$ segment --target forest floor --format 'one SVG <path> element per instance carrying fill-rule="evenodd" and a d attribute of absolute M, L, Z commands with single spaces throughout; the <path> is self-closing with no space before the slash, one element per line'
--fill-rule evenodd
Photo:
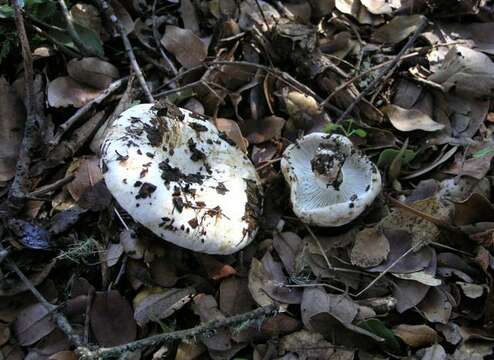
<path fill-rule="evenodd" d="M 110 358 L 131 359 L 287 359 L 494 359 L 494 208 L 492 191 L 494 146 L 494 2 L 490 0 L 288 0 L 111 0 L 78 1 L 54 0 L 0 0 L 0 360 L 58 360 Z M 108 129 L 122 112 L 138 103 L 167 102 L 206 116 L 253 163 L 262 186 L 262 208 L 254 241 L 233 255 L 208 255 L 173 245 L 149 231 L 120 206 L 105 184 L 100 149 Z M 280 166 L 286 148 L 311 133 L 338 134 L 350 139 L 359 155 L 377 165 L 383 188 L 359 216 L 332 227 L 318 226 L 293 211 L 289 185 Z"/>

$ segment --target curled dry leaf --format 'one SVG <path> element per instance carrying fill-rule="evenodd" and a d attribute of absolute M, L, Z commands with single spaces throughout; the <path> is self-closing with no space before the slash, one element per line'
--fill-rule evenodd
<path fill-rule="evenodd" d="M 133 318 L 132 309 L 130 305 L 124 297 L 123 298 L 117 290 L 107 291 L 96 292 L 90 312 L 90 321 L 91 329 L 99 345 L 110 347 L 128 343 L 136 339 L 137 331 L 136 323 Z"/>
<path fill-rule="evenodd" d="M 134 311 L 134 318 L 139 325 L 142 326 L 151 321 L 158 321 L 168 317 L 181 308 L 191 300 L 194 290 L 191 288 L 178 289 L 178 288 L 165 289 L 157 288 L 149 288 L 151 289 L 146 289 L 137 294 L 133 301 Z"/>
<path fill-rule="evenodd" d="M 438 339 L 438 335 L 436 331 L 427 325 L 413 325 L 401 324 L 393 328 L 393 333 L 411 347 L 423 347 L 435 343 Z"/>
<path fill-rule="evenodd" d="M 376 42 L 390 44 L 395 44 L 400 42 L 405 39 L 417 30 L 418 26 L 425 20 L 425 17 L 421 15 L 413 15 L 409 16 L 396 16 L 388 23 L 380 27 L 372 33 L 372 40 Z"/>
<path fill-rule="evenodd" d="M 40 302 L 27 307 L 19 313 L 13 324 L 13 330 L 17 339 L 22 346 L 32 345 L 53 331 L 56 327 L 55 323 L 52 322 L 50 313 Z"/>
<path fill-rule="evenodd" d="M 0 182 L 4 182 L 10 180 L 15 174 L 15 169 L 19 147 L 22 140 L 23 131 L 25 116 L 25 111 L 21 101 L 20 101 L 13 86 L 12 88 L 4 77 L 0 77 L 0 166 Z"/>
<path fill-rule="evenodd" d="M 67 65 L 67 73 L 76 81 L 97 89 L 106 89 L 111 83 L 119 77 L 119 72 L 117 68 L 110 63 L 95 57 L 87 57 L 80 59 L 72 59 Z"/>
<path fill-rule="evenodd" d="M 359 232 L 356 237 L 356 240 L 351 252 L 351 260 L 352 264 L 365 268 L 379 265 L 382 261 L 386 259 L 390 249 L 389 242 L 382 232 L 376 227 L 365 229 Z"/>
<path fill-rule="evenodd" d="M 397 129 L 405 132 L 417 130 L 421 130 L 431 132 L 440 130 L 444 128 L 443 124 L 438 123 L 433 120 L 426 114 L 419 110 L 413 109 L 405 109 L 391 104 L 384 107 L 382 110 L 388 117 L 393 126 Z"/>
<path fill-rule="evenodd" d="M 227 137 L 235 143 L 243 152 L 247 152 L 248 142 L 243 136 L 240 129 L 238 125 L 235 121 L 229 119 L 223 118 L 215 118 L 215 124 L 219 131 L 225 133 Z"/>
<path fill-rule="evenodd" d="M 482 98 L 488 97 L 493 95 L 494 83 L 494 64 L 487 55 L 463 46 L 454 46 L 447 54 L 440 69 L 429 77 L 429 80 L 441 85 L 446 92 L 450 92 L 467 97 Z"/>
<path fill-rule="evenodd" d="M 95 98 L 102 92 L 102 90 L 93 88 L 79 83 L 69 77 L 58 77 L 50 82 L 47 89 L 48 103 L 51 107 L 64 107 L 71 106 L 79 108 Z"/>
<path fill-rule="evenodd" d="M 169 24 L 166 28 L 164 36 L 161 39 L 161 43 L 168 51 L 174 55 L 180 64 L 186 68 L 190 68 L 201 64 L 205 59 L 207 55 L 207 45 L 196 35 L 190 30 L 177 27 Z"/>

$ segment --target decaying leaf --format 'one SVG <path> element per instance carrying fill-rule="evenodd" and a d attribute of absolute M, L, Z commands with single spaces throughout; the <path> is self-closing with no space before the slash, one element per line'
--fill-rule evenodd
<path fill-rule="evenodd" d="M 386 259 L 390 249 L 388 240 L 378 228 L 368 228 L 359 232 L 356 237 L 355 243 L 352 249 L 351 256 L 352 264 L 362 267 L 370 267 L 379 265 L 382 261 Z"/>
<path fill-rule="evenodd" d="M 133 300 L 134 312 L 134 318 L 139 325 L 142 326 L 151 321 L 158 321 L 168 317 L 188 303 L 192 298 L 194 291 L 192 288 L 186 288 L 182 289 L 174 288 L 169 289 L 152 288 L 141 291 Z"/>
<path fill-rule="evenodd" d="M 100 95 L 101 91 L 100 89 L 93 88 L 79 83 L 69 77 L 58 77 L 50 82 L 47 89 L 48 99 L 48 104 L 53 107 L 64 107 L 71 106 L 79 108 L 86 104 L 88 102 Z"/>
<path fill-rule="evenodd" d="M 75 159 L 67 171 L 67 175 L 74 173 L 75 177 L 67 186 L 68 191 L 74 200 L 78 201 L 85 192 L 103 179 L 98 157 L 94 156 L 84 157 L 79 159 Z"/>
<path fill-rule="evenodd" d="M 391 104 L 384 107 L 382 110 L 388 117 L 393 126 L 397 129 L 404 132 L 417 130 L 430 131 L 428 132 L 437 131 L 443 129 L 444 125 L 436 122 L 423 112 L 413 109 L 405 109 Z"/>
<path fill-rule="evenodd" d="M 177 27 L 169 24 L 166 28 L 164 36 L 161 39 L 161 43 L 168 51 L 174 55 L 184 68 L 190 68 L 200 64 L 203 62 L 207 55 L 207 45 L 190 30 Z"/>
<path fill-rule="evenodd" d="M 19 343 L 23 346 L 31 345 L 38 341 L 53 331 L 56 327 L 55 323 L 51 320 L 50 311 L 45 308 L 41 303 L 37 303 L 29 306 L 19 313 L 13 325 L 13 330 Z"/>
<path fill-rule="evenodd" d="M 310 359 L 314 358 L 321 359 L 332 359 L 332 356 L 335 351 L 332 344 L 325 340 L 321 334 L 313 333 L 306 330 L 301 330 L 299 331 L 281 338 L 280 349 L 280 355 L 287 353 L 294 353 L 298 355 L 297 359 Z"/>
<path fill-rule="evenodd" d="M 235 143 L 243 152 L 247 152 L 248 142 L 243 136 L 239 126 L 236 122 L 230 119 L 222 118 L 215 118 L 215 124 L 219 131 L 225 133 L 227 137 Z"/>
<path fill-rule="evenodd" d="M 90 312 L 90 321 L 91 329 L 96 339 L 101 346 L 113 346 L 125 344 L 136 339 L 137 331 L 136 323 L 133 318 L 132 309 L 130 305 L 124 297 L 116 290 L 108 291 L 96 292 Z"/>

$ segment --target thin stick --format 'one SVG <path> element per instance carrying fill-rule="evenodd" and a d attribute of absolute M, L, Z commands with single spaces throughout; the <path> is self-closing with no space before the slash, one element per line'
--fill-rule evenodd
<path fill-rule="evenodd" d="M 60 125 L 59 129 L 55 135 L 54 134 L 53 144 L 57 144 L 61 139 L 64 134 L 77 122 L 83 117 L 96 105 L 102 102 L 120 88 L 120 86 L 128 80 L 128 75 L 110 84 L 108 88 L 104 90 L 101 94 L 77 110 L 75 114 L 70 117 L 70 118 Z"/>
<path fill-rule="evenodd" d="M 53 319 L 62 332 L 66 335 L 70 342 L 75 346 L 80 347 L 83 343 L 81 338 L 74 331 L 72 327 L 64 315 L 60 312 L 56 306 L 48 302 L 44 297 L 35 287 L 31 282 L 12 260 L 7 257 L 5 261 L 8 267 L 16 273 L 17 275 L 34 296 L 41 304 L 51 315 Z M 4 249 L 0 244 L 0 251 Z"/>
<path fill-rule="evenodd" d="M 425 18 L 419 25 L 413 34 L 404 46 L 393 60 L 380 75 L 375 78 L 366 88 L 362 90 L 359 94 L 354 100 L 337 119 L 336 123 L 340 123 L 347 118 L 357 104 L 379 83 L 382 79 L 393 71 L 405 53 L 414 43 L 418 37 L 425 28 L 427 24 L 427 20 Z"/>
<path fill-rule="evenodd" d="M 375 278 L 363 289 L 353 296 L 358 297 L 360 296 L 368 290 L 378 281 L 392 269 L 395 265 L 401 261 L 409 254 L 419 247 L 423 245 L 423 241 L 419 241 L 405 252 L 388 266 L 386 269 Z"/>
<path fill-rule="evenodd" d="M 178 72 L 175 66 L 168 56 L 164 50 L 160 40 L 158 29 L 157 19 L 156 14 L 156 9 L 158 0 L 154 0 L 153 2 L 152 13 L 152 23 L 153 37 L 161 55 L 164 60 L 169 72 L 170 72 L 175 76 L 176 76 Z"/>
<path fill-rule="evenodd" d="M 114 357 L 125 353 L 143 349 L 149 346 L 154 346 L 182 339 L 192 338 L 206 334 L 219 328 L 233 326 L 242 323 L 258 319 L 272 315 L 276 313 L 277 309 L 276 305 L 268 305 L 243 314 L 237 315 L 219 320 L 213 320 L 193 328 L 155 335 L 139 340 L 122 345 L 109 348 L 102 348 L 95 350 L 80 347 L 76 351 L 79 355 L 81 359 L 90 360 L 103 358 Z"/>
<path fill-rule="evenodd" d="M 308 225 L 302 222 L 302 223 L 305 227 L 311 236 L 315 241 L 318 246 L 319 250 L 320 250 L 322 255 L 325 260 L 327 265 L 330 270 L 333 270 L 333 267 L 330 262 L 319 240 L 315 235 Z"/>
<path fill-rule="evenodd" d="M 37 189 L 33 191 L 28 194 L 28 198 L 36 198 L 58 189 L 68 183 L 72 181 L 75 177 L 76 176 L 72 174 L 58 180 L 51 184 L 46 185 Z"/>
<path fill-rule="evenodd" d="M 37 112 L 34 91 L 34 75 L 32 55 L 24 23 L 19 0 L 12 0 L 12 4 L 14 9 L 15 24 L 22 52 L 24 73 L 25 93 L 25 102 L 27 114 L 23 139 L 20 148 L 16 166 L 16 174 L 8 194 L 8 199 L 11 210 L 19 211 L 24 204 L 26 195 L 29 191 L 31 186 L 31 182 L 29 170 L 31 165 L 32 160 L 30 154 L 39 136 L 39 130 L 41 126 L 40 116 Z"/>
<path fill-rule="evenodd" d="M 147 101 L 154 104 L 154 99 L 148 86 L 146 82 L 141 69 L 137 61 L 131 44 L 127 36 L 124 28 L 121 22 L 115 14 L 113 8 L 108 4 L 106 0 L 98 0 L 98 3 L 112 23 L 113 23 L 119 33 L 121 37 L 129 59 L 132 67 L 139 82 L 145 94 Z"/>
<path fill-rule="evenodd" d="M 70 37 L 82 54 L 86 56 L 95 55 L 94 50 L 86 46 L 79 36 L 76 30 L 74 25 L 72 16 L 69 11 L 64 0 L 57 0 L 60 6 L 66 22 L 67 27 L 67 31 Z"/>

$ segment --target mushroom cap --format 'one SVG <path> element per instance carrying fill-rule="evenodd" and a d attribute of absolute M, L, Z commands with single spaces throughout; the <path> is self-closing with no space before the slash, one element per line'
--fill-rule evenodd
<path fill-rule="evenodd" d="M 207 117 L 170 105 L 141 104 L 130 108 L 121 114 L 109 128 L 101 149 L 101 158 L 104 176 L 107 187 L 119 204 L 138 222 L 162 238 L 179 246 L 195 251 L 213 254 L 231 254 L 243 248 L 253 240 L 258 228 L 258 220 L 262 206 L 262 190 L 254 167 L 248 158 L 209 122 Z"/>
<path fill-rule="evenodd" d="M 339 226 L 349 223 L 360 215 L 374 200 L 381 190 L 381 176 L 376 166 L 364 155 L 354 148 L 352 142 L 346 137 L 338 134 L 312 133 L 285 148 L 281 164 L 282 172 L 291 189 L 291 201 L 294 213 L 304 222 L 318 226 Z M 330 177 L 322 176 L 313 170 L 313 159 L 317 159 L 317 155 L 329 151 L 344 156 L 344 161 L 341 170 L 341 181 L 332 182 Z M 341 161 L 334 161 L 337 166 L 341 165 Z"/>

